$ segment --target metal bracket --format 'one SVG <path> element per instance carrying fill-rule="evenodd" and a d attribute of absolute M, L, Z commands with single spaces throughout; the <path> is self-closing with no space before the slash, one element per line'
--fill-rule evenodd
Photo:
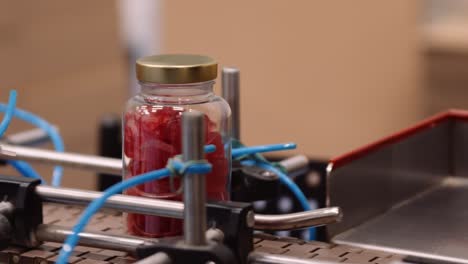
<path fill-rule="evenodd" d="M 11 203 L 12 207 L 12 212 L 9 212 L 10 216 L 6 216 L 9 220 L 13 229 L 11 233 L 12 235 L 12 243 L 28 247 L 33 247 L 39 244 L 35 234 L 35 230 L 38 225 L 42 224 L 43 219 L 42 204 L 41 200 L 35 191 L 35 187 L 40 184 L 40 180 L 18 177 L 0 176 L 0 192 L 3 202 Z"/>

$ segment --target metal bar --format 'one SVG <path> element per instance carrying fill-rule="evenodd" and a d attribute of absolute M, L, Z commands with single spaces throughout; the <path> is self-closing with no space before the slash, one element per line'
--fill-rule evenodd
<path fill-rule="evenodd" d="M 124 195 L 114 195 L 107 200 L 103 208 L 107 208 L 130 213 L 135 213 L 177 218 L 183 218 L 183 213 L 184 207 L 183 203 L 175 201 L 148 198 Z M 46 202 L 50 202 L 68 204 L 86 205 L 95 199 L 101 196 L 102 192 L 63 188 L 58 188 L 47 186 L 37 186 L 36 189 L 37 194 Z"/>
<path fill-rule="evenodd" d="M 232 137 L 236 139 L 240 139 L 240 73 L 239 69 L 235 68 L 224 67 L 222 71 L 222 94 L 224 98 L 229 104 L 231 108 L 232 130 Z"/>
<path fill-rule="evenodd" d="M 183 179 L 184 193 L 184 231 L 185 243 L 188 245 L 193 245 L 197 246 L 206 244 L 205 231 L 206 233 L 206 190 L 205 175 L 201 174 L 192 174 L 190 175 L 184 175 Z M 203 114 L 199 112 L 185 112 L 182 116 L 182 157 L 185 162 L 204 159 L 204 141 L 205 137 L 204 118 Z"/>
<path fill-rule="evenodd" d="M 334 223 L 340 221 L 342 217 L 342 213 L 340 207 L 332 207 L 328 208 L 323 208 L 314 210 L 288 214 L 276 215 L 265 215 L 255 214 L 254 218 L 255 222 L 254 228 L 258 230 L 288 230 L 297 229 L 315 226 L 319 226 Z"/>
<path fill-rule="evenodd" d="M 121 175 L 123 166 L 121 160 L 119 159 L 108 158 L 90 155 L 67 153 L 63 153 L 50 150 L 10 145 L 8 144 L 0 144 L 0 158 L 29 161 L 33 161 L 57 165 L 61 165 L 84 169 L 92 170 L 97 172 Z"/>
<path fill-rule="evenodd" d="M 279 163 L 287 172 L 291 172 L 305 168 L 308 168 L 309 164 L 309 160 L 307 156 L 303 155 L 298 155 L 291 157 L 281 161 Z"/>
<path fill-rule="evenodd" d="M 267 215 L 255 214 L 254 218 L 255 220 L 254 228 L 260 230 L 286 230 L 290 229 L 324 225 L 340 221 L 342 214 L 339 207 L 330 207 L 303 212 L 290 214 L 276 215 Z M 178 218 L 183 219 L 184 204 L 180 202 L 165 200 L 123 195 L 114 195 L 106 201 L 104 208 L 112 209 L 130 213 L 137 213 L 142 214 Z M 36 192 L 44 201 L 49 202 L 69 204 L 86 205 L 103 194 L 101 192 L 89 191 L 65 188 L 58 188 L 46 186 L 36 186 Z"/>
<path fill-rule="evenodd" d="M 253 264 L 286 264 L 284 263 L 291 264 L 336 264 L 336 262 L 331 262 L 331 261 L 311 259 L 299 258 L 288 256 L 272 254 L 261 253 L 257 252 L 254 252 L 249 255 L 248 259 L 248 263 Z"/>
<path fill-rule="evenodd" d="M 82 232 L 78 234 L 80 238 L 79 245 L 88 246 L 120 251 L 124 251 L 132 254 L 136 253 L 136 249 L 140 246 L 145 245 L 150 245 L 158 242 L 156 239 L 146 239 L 138 237 L 110 235 L 102 232 L 95 232 L 91 233 L 87 232 Z M 41 241 L 45 241 L 61 243 L 64 242 L 68 235 L 72 234 L 72 230 L 69 228 L 53 225 L 47 225 L 43 224 L 38 226 L 36 233 L 37 238 Z"/>
<path fill-rule="evenodd" d="M 61 165 L 90 170 L 102 173 L 106 173 L 120 176 L 122 173 L 123 164 L 121 159 L 101 157 L 102 156 L 87 155 L 63 152 L 27 147 L 5 144 L 0 144 L 0 158 L 29 161 L 45 163 L 53 165 Z M 280 164 L 289 172 L 299 169 L 308 165 L 307 157 L 299 155 L 281 161 Z"/>
<path fill-rule="evenodd" d="M 5 137 L 4 141 L 10 143 L 8 144 L 18 145 L 29 146 L 47 142 L 49 140 L 49 136 L 48 135 L 44 130 L 39 128 L 35 128 L 30 130 L 19 132 Z"/>

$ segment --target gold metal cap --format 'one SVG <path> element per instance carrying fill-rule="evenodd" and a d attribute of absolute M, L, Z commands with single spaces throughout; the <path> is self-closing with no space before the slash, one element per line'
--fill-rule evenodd
<path fill-rule="evenodd" d="M 169 54 L 167 55 L 161 55 L 149 56 L 138 59 L 136 63 L 136 73 L 138 81 L 165 84 L 178 84 L 203 82 L 216 79 L 217 75 L 217 62 L 213 59 L 207 56 L 184 54 Z"/>

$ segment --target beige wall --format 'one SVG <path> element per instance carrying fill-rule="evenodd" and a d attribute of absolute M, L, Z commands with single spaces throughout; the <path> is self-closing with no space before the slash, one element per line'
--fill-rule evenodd
<path fill-rule="evenodd" d="M 110 112 L 119 113 L 125 96 L 126 75 L 122 49 L 120 45 L 115 5 L 114 1 L 90 1 L 66 2 L 58 0 L 36 1 L 0 1 L 0 101 L 6 102 L 10 87 L 19 90 L 18 106 L 38 114 L 42 116 L 59 127 L 64 138 L 66 150 L 83 153 L 96 153 L 97 123 L 102 114 Z M 65 169 L 64 184 L 78 187 L 93 188 L 95 179 L 94 173 Z M 47 166 L 35 166 L 48 180 L 52 170 Z M 15 121 L 11 131 L 23 129 L 27 127 Z M 0 173 L 4 173 L 4 168 L 0 167 Z"/>
<path fill-rule="evenodd" d="M 424 98 L 420 80 L 421 58 L 418 39 L 419 1 L 266 1 L 223 1 L 209 0 L 191 1 L 172 0 L 162 2 L 163 51 L 168 52 L 189 52 L 209 54 L 218 59 L 222 65 L 236 65 L 242 70 L 242 132 L 244 141 L 249 144 L 271 143 L 294 140 L 300 144 L 298 151 L 314 157 L 331 157 L 411 124 L 427 113 L 422 105 Z M 118 33 L 116 0 L 65 2 L 59 0 L 35 1 L 0 1 L 0 101 L 6 101 L 8 88 L 14 87 L 19 90 L 19 106 L 41 115 L 59 126 L 69 151 L 95 154 L 97 121 L 103 113 L 112 112 L 119 113 L 126 96 L 126 64 Z M 93 174 L 66 169 L 65 185 L 90 188 L 95 184 Z M 44 175 L 50 175 L 50 167 L 41 168 Z M 13 131 L 26 127 L 15 125 Z"/>
<path fill-rule="evenodd" d="M 426 85 L 428 96 L 427 95 L 426 112 L 428 113 L 432 113 L 444 110 L 450 108 L 468 109 L 468 52 L 464 51 L 448 49 L 444 51 L 438 51 L 428 52 L 425 61 L 425 70 L 427 74 Z M 468 46 L 468 42 L 465 43 L 465 46 Z"/>
<path fill-rule="evenodd" d="M 218 1 L 214 0 L 192 1 L 164 1 L 163 10 L 163 51 L 168 52 L 185 52 L 210 54 L 219 60 L 222 65 L 235 65 L 241 69 L 242 81 L 242 139 L 249 144 L 295 141 L 301 146 L 297 151 L 316 157 L 331 157 L 409 125 L 423 116 L 423 93 L 420 76 L 421 56 L 418 35 L 420 1 L 268 1 Z"/>

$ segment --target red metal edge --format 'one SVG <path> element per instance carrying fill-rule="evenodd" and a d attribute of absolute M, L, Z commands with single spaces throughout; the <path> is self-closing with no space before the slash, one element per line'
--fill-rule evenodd
<path fill-rule="evenodd" d="M 385 146 L 399 141 L 403 139 L 419 132 L 426 129 L 431 128 L 441 123 L 451 119 L 456 119 L 463 120 L 468 122 L 468 111 L 466 110 L 451 109 L 447 111 L 437 114 L 422 121 L 413 126 L 398 132 L 389 136 L 367 145 L 334 158 L 329 161 L 329 165 L 332 165 L 332 168 L 335 169 L 348 163 L 371 152 L 375 151 Z"/>

